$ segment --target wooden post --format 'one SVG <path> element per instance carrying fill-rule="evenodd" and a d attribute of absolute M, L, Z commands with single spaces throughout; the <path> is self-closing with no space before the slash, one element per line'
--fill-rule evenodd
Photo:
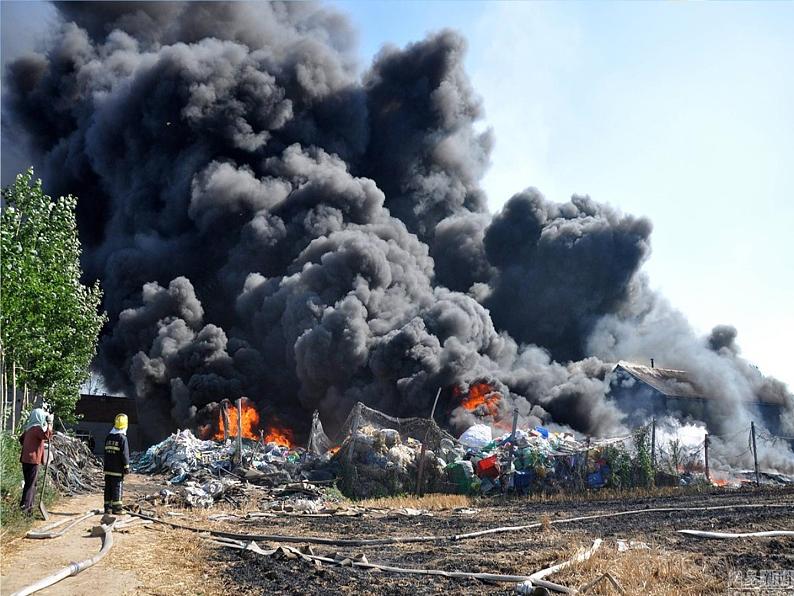
<path fill-rule="evenodd" d="M 512 466 L 514 457 L 515 439 L 517 427 L 518 418 L 519 414 L 518 409 L 514 409 L 513 415 L 513 419 L 512 428 L 510 439 L 510 445 L 507 468 L 508 475 Z M 507 482 L 503 482 L 503 486 L 502 487 L 504 493 L 507 488 Z"/>
<path fill-rule="evenodd" d="M 587 471 L 589 455 L 590 446 L 591 440 L 589 436 L 587 437 L 585 455 L 584 459 L 582 477 L 583 483 L 583 487 L 587 489 Z"/>
<path fill-rule="evenodd" d="M 760 485 L 759 473 L 757 456 L 756 439 L 755 428 L 754 421 L 751 421 L 751 427 L 752 445 L 754 461 L 754 465 L 756 482 L 756 486 Z"/>
<path fill-rule="evenodd" d="M 239 465 L 242 465 L 243 461 L 242 431 L 242 398 L 238 398 L 236 403 L 237 407 L 237 450 L 239 461 Z"/>
<path fill-rule="evenodd" d="M 704 448 L 705 470 L 705 476 L 707 481 L 710 482 L 709 458 L 708 454 L 709 444 L 709 436 L 707 431 L 704 440 Z"/>
<path fill-rule="evenodd" d="M 225 444 L 229 437 L 229 421 L 228 408 L 229 402 L 225 398 L 221 403 L 221 410 L 223 429 L 223 437 L 224 442 Z"/>
<path fill-rule="evenodd" d="M 656 465 L 655 447 L 656 445 L 656 422 L 655 417 L 652 420 L 651 448 L 651 456 L 652 466 L 655 471 Z"/>
<path fill-rule="evenodd" d="M 423 497 L 423 481 L 426 445 L 430 435 L 430 431 L 434 424 L 434 414 L 440 396 L 441 388 L 439 387 L 432 407 L 427 431 L 421 446 L 419 464 L 417 474 L 417 493 L 419 497 Z"/>

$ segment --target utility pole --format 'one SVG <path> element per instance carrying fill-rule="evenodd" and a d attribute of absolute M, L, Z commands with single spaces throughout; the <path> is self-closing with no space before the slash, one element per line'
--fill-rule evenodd
<path fill-rule="evenodd" d="M 705 470 L 705 476 L 707 481 L 710 482 L 709 459 L 708 455 L 709 453 L 708 448 L 709 450 L 709 435 L 706 431 L 704 441 L 704 448 Z"/>
<path fill-rule="evenodd" d="M 439 387 L 437 391 L 431 411 L 428 427 L 424 439 L 421 446 L 419 463 L 417 475 L 417 493 L 420 498 L 424 495 L 423 482 L 425 458 L 426 447 L 430 434 L 430 430 L 435 424 L 434 419 L 434 415 L 439 398 L 440 397 L 441 387 Z"/>
<path fill-rule="evenodd" d="M 756 481 L 756 486 L 760 485 L 759 473 L 757 456 L 756 439 L 755 428 L 754 421 L 751 421 L 751 431 L 752 443 L 754 462 L 755 475 Z"/>
<path fill-rule="evenodd" d="M 655 471 L 656 468 L 656 458 L 655 454 L 656 438 L 656 421 L 654 416 L 652 419 L 651 448 L 651 454 L 652 466 Z"/>

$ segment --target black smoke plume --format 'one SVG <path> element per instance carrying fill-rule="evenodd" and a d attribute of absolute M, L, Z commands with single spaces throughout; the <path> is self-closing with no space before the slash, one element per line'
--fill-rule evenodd
<path fill-rule="evenodd" d="M 384 48 L 362 77 L 355 58 L 355 35 L 345 17 L 330 9 L 310 3 L 59 2 L 62 24 L 43 51 L 13 61 L 5 75 L 4 115 L 26 132 L 23 141 L 52 193 L 76 193 L 86 277 L 101 280 L 110 321 L 96 362 L 110 387 L 135 395 L 151 441 L 178 427 L 193 426 L 222 399 L 244 395 L 254 399 L 265 421 L 274 415 L 302 432 L 318 408 L 327 427 L 340 423 L 357 399 L 395 415 L 428 415 L 436 388 L 487 381 L 503 394 L 502 409 L 518 408 L 525 421 L 562 424 L 590 434 L 620 431 L 623 416 L 606 398 L 612 361 L 652 357 L 691 370 L 738 412 L 745 398 L 776 391 L 792 402 L 783 385 L 760 377 L 739 357 L 731 328 L 718 328 L 709 339 L 697 338 L 683 318 L 648 288 L 640 269 L 649 252 L 650 222 L 580 196 L 558 205 L 531 188 L 515 196 L 492 218 L 479 182 L 489 162 L 492 134 L 475 129 L 483 108 L 462 67 L 465 41 L 448 30 L 402 49 Z M 451 419 L 463 425 L 468 414 L 456 410 Z"/>

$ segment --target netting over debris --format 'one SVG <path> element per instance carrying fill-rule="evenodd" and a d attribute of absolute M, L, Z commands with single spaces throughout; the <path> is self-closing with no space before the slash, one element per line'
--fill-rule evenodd
<path fill-rule="evenodd" d="M 434 422 L 426 418 L 411 417 L 407 418 L 397 418 L 371 408 L 359 402 L 353 408 L 337 434 L 335 444 L 339 445 L 357 429 L 368 427 L 376 429 L 393 429 L 399 433 L 402 442 L 407 442 L 409 438 L 425 443 L 427 450 L 437 450 L 440 446 L 443 439 L 455 440 L 453 436 L 442 429 Z"/>
<path fill-rule="evenodd" d="M 397 494 L 416 490 L 420 464 L 424 470 L 422 485 L 425 491 L 439 490 L 443 481 L 443 462 L 435 455 L 441 451 L 444 441 L 450 445 L 455 439 L 431 420 L 419 418 L 397 418 L 357 403 L 340 429 L 335 443 L 340 446 L 339 457 L 342 463 L 340 489 L 350 497 L 366 497 Z"/>

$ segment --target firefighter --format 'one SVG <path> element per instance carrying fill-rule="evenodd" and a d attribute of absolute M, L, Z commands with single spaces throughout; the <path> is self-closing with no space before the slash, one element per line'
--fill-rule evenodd
<path fill-rule="evenodd" d="M 22 446 L 20 460 L 23 469 L 24 485 L 20 506 L 25 514 L 32 515 L 36 491 L 36 482 L 38 474 L 38 465 L 44 463 L 44 442 L 49 441 L 53 433 L 53 415 L 48 413 L 42 408 L 32 410 L 25 425 L 23 434 L 18 438 Z"/>
<path fill-rule="evenodd" d="M 122 496 L 124 476 L 129 473 L 129 448 L 126 434 L 128 426 L 128 417 L 124 414 L 119 414 L 115 417 L 114 426 L 106 438 L 104 448 L 104 472 L 105 476 L 104 499 L 104 513 L 120 514 L 122 510 Z"/>

